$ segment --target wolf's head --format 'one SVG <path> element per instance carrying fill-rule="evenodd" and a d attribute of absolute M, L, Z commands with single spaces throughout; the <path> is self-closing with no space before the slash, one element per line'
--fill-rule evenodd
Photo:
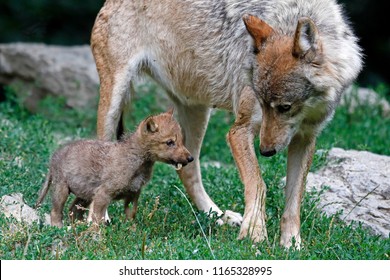
<path fill-rule="evenodd" d="M 173 117 L 173 110 L 168 111 L 168 112 L 146 118 L 139 126 L 138 131 L 142 138 L 143 145 L 144 145 L 150 158 L 154 161 L 159 161 L 171 164 L 178 170 L 180 170 L 184 166 L 193 161 L 193 158 L 184 145 L 183 137 L 180 126 Z"/>
<path fill-rule="evenodd" d="M 333 43 L 335 50 L 345 43 L 347 47 L 349 42 L 343 42 L 337 45 L 337 39 L 330 43 L 329 34 L 323 37 L 314 22 L 309 18 L 299 18 L 294 34 L 290 35 L 286 32 L 276 31 L 269 25 L 255 16 L 245 15 L 243 19 L 247 29 L 254 40 L 255 56 L 253 67 L 253 86 L 262 108 L 262 122 L 260 134 L 261 145 L 260 150 L 262 155 L 271 156 L 286 147 L 297 133 L 310 134 L 315 137 L 327 121 L 332 117 L 335 107 L 339 101 L 341 92 L 356 78 L 361 66 L 359 47 L 354 47 L 355 54 L 349 53 L 343 56 L 351 56 L 351 65 L 346 65 L 345 58 L 338 60 L 336 56 L 334 50 L 330 50 Z M 351 39 L 350 46 L 356 43 Z M 349 67 L 354 70 L 348 72 Z"/>

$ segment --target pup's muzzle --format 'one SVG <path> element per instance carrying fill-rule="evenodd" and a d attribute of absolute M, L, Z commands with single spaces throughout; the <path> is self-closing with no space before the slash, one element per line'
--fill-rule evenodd
<path fill-rule="evenodd" d="M 190 154 L 185 160 L 175 161 L 176 160 L 171 160 L 171 164 L 173 165 L 176 170 L 181 170 L 181 168 L 185 166 L 189 163 L 193 161 L 194 159 Z"/>

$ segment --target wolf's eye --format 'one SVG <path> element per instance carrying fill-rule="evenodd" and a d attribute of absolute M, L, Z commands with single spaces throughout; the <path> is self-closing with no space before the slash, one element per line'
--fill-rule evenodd
<path fill-rule="evenodd" d="M 175 142 L 174 141 L 170 139 L 171 140 L 166 141 L 166 143 L 169 147 L 173 147 L 175 144 Z"/>
<path fill-rule="evenodd" d="M 284 105 L 279 105 L 278 104 L 277 109 L 280 113 L 284 113 L 287 112 L 291 109 L 291 105 L 289 104 L 282 104 Z"/>

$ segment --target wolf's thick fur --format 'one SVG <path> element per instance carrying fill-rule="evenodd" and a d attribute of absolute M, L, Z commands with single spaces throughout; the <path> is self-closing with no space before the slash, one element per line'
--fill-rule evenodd
<path fill-rule="evenodd" d="M 173 111 L 148 118 L 142 122 L 134 133 L 128 135 L 118 142 L 95 140 L 79 140 L 66 145 L 58 150 L 53 154 L 48 175 L 37 201 L 36 207 L 42 202 L 51 185 L 52 187 L 52 200 L 51 225 L 62 227 L 63 207 L 70 193 L 76 194 L 76 198 L 71 207 L 71 211 L 78 220 L 83 217 L 83 209 L 91 204 L 88 219 L 97 222 L 101 222 L 110 202 L 115 199 L 124 199 L 125 214 L 128 219 L 133 219 L 137 210 L 137 204 L 141 189 L 150 179 L 154 162 L 159 161 L 174 165 L 178 170 L 193 160 L 189 152 L 184 146 L 180 126 L 173 118 Z M 133 205 L 132 211 L 128 206 L 131 201 Z"/>
<path fill-rule="evenodd" d="M 310 166 L 315 144 L 316 136 L 331 117 L 343 91 L 355 79 L 361 68 L 361 55 L 357 40 L 343 15 L 341 7 L 333 0 L 223 0 L 219 1 L 201 0 L 170 0 L 164 1 L 142 0 L 107 0 L 99 13 L 92 31 L 91 43 L 101 83 L 98 117 L 98 136 L 102 139 L 112 139 L 132 96 L 132 83 L 141 74 L 149 74 L 164 87 L 176 105 L 178 117 L 184 132 L 187 146 L 195 158 L 195 163 L 178 172 L 189 195 L 200 210 L 222 212 L 208 196 L 202 185 L 199 161 L 199 152 L 208 121 L 211 107 L 221 108 L 233 111 L 237 118 L 227 137 L 245 188 L 245 211 L 243 219 L 239 214 L 227 211 L 224 216 L 225 221 L 241 225 L 240 238 L 250 236 L 255 242 L 267 238 L 265 223 L 265 198 L 266 190 L 254 152 L 253 139 L 260 132 L 260 151 L 265 156 L 271 156 L 288 145 L 286 204 L 281 220 L 281 244 L 289 248 L 295 238 L 297 248 L 300 243 L 300 206 L 306 175 Z"/>

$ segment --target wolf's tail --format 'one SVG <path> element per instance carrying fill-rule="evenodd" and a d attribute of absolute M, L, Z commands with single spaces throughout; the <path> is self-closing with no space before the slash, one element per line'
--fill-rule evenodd
<path fill-rule="evenodd" d="M 45 197 L 46 196 L 51 184 L 52 178 L 50 169 L 46 177 L 46 179 L 40 191 L 38 199 L 34 207 L 35 209 L 39 207 L 40 206 L 42 202 Z"/>

